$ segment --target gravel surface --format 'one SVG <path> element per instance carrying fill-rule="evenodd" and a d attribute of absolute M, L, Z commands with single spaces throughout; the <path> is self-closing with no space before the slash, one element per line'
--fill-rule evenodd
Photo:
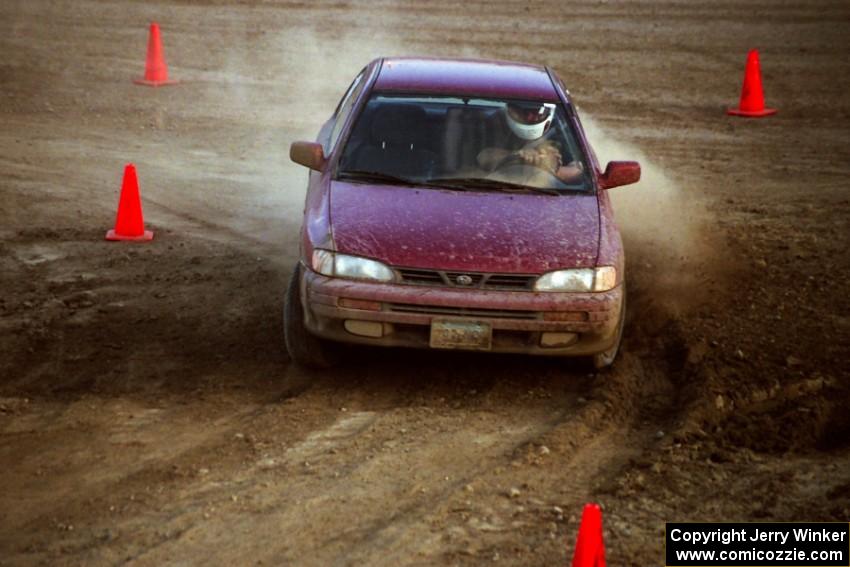
<path fill-rule="evenodd" d="M 609 565 L 661 565 L 664 521 L 841 520 L 850 519 L 850 258 L 848 247 L 850 148 L 850 61 L 846 53 L 850 8 L 846 2 L 625 1 L 460 3 L 199 1 L 151 2 L 8 0 L 0 4 L 0 426 L 0 565 L 160 564 L 389 565 L 566 565 L 584 502 L 603 504 Z M 282 295 L 294 262 L 307 173 L 287 160 L 289 142 L 313 137 L 356 72 L 374 56 L 396 54 L 484 57 L 549 63 L 566 80 L 602 159 L 640 159 L 645 169 L 641 184 L 612 190 L 627 249 L 630 305 L 622 355 L 612 373 L 591 375 L 578 362 L 509 356 L 356 349 L 333 371 L 307 374 L 290 364 L 282 344 Z M 113 223 L 123 164 L 136 163 L 152 244 L 107 243 L 102 236 Z M 759 47 L 768 103 L 780 112 L 761 121 L 727 117 L 724 108 L 737 105 L 746 53 Z M 159 21 L 171 74 L 180 84 L 155 90 L 130 81 L 142 74 L 148 22 Z"/>

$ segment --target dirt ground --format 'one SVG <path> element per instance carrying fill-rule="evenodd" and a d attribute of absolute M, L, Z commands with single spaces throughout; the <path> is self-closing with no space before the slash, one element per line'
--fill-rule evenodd
<path fill-rule="evenodd" d="M 850 520 L 850 181 L 850 6 L 843 0 L 817 2 L 700 0 L 564 2 L 359 2 L 6 0 L 0 4 L 0 496 L 0 564 L 445 565 L 565 565 L 572 549 L 582 505 L 589 500 L 603 504 L 609 565 L 661 565 L 665 521 Z M 289 142 L 314 136 L 353 76 L 371 57 L 396 54 L 493 57 L 551 64 L 562 75 L 583 112 L 600 154 L 643 161 L 645 180 L 613 192 L 627 248 L 630 306 L 623 352 L 613 372 L 592 376 L 572 361 L 473 354 L 354 349 L 338 369 L 309 375 L 290 365 L 282 344 L 282 294 L 294 261 L 307 173 L 287 160 Z M 151 244 L 106 243 L 102 235 L 112 225 L 123 166 L 132 160 L 138 167 L 147 223 L 157 235 Z M 723 109 L 737 104 L 746 52 L 759 47 L 768 103 L 781 112 L 763 121 L 726 117 Z M 131 84 L 142 73 L 148 21 L 160 21 L 174 87 L 151 89 Z"/>

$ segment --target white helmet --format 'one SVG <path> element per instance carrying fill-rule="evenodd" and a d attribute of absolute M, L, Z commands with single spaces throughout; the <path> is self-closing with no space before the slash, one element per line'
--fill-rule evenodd
<path fill-rule="evenodd" d="M 513 133 L 524 140 L 531 141 L 538 139 L 546 132 L 554 119 L 555 103 L 541 103 L 511 102 L 506 105 L 507 123 Z"/>

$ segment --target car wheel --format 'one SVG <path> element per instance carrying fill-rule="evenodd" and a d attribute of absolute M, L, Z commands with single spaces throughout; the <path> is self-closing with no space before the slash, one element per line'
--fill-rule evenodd
<path fill-rule="evenodd" d="M 591 357 L 591 362 L 594 369 L 598 371 L 605 370 L 612 366 L 619 351 L 621 343 L 625 324 L 626 304 L 625 286 L 618 325 L 616 332 L 616 338 L 614 344 L 608 349 Z"/>
<path fill-rule="evenodd" d="M 330 341 L 323 340 L 311 334 L 304 325 L 304 311 L 302 303 L 300 282 L 301 266 L 299 262 L 292 273 L 286 293 L 284 307 L 284 332 L 285 344 L 290 357 L 298 365 L 313 368 L 327 368 L 332 366 L 337 360 L 336 352 L 338 345 Z"/>

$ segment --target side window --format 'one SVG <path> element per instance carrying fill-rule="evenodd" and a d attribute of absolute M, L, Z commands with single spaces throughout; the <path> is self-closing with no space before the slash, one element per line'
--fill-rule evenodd
<path fill-rule="evenodd" d="M 363 69 L 354 80 L 340 103 L 334 118 L 334 124 L 331 132 L 328 146 L 325 150 L 325 155 L 329 154 L 335 146 L 344 125 L 351 111 L 353 106 L 365 84 L 364 78 L 365 74 L 365 69 Z"/>

